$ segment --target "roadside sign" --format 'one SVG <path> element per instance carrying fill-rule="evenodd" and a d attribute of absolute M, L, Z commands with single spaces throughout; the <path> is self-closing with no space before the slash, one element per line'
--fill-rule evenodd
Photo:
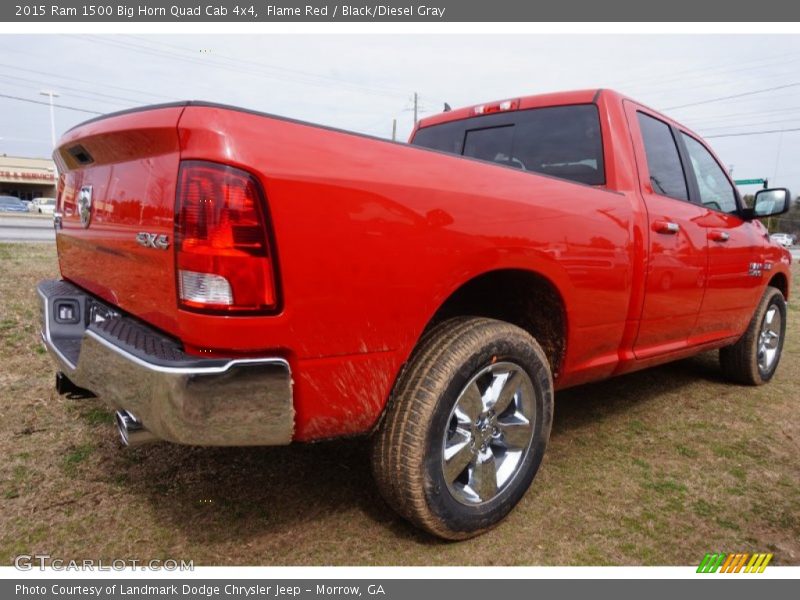
<path fill-rule="evenodd" d="M 734 180 L 735 185 L 749 185 L 764 184 L 765 180 L 761 178 L 757 179 L 748 179 Z"/>

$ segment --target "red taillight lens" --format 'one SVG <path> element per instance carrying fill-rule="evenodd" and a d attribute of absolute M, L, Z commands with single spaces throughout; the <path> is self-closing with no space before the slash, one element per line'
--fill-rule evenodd
<path fill-rule="evenodd" d="M 219 164 L 200 161 L 183 161 L 180 168 L 176 207 L 176 262 L 179 303 L 188 308 L 229 313 L 273 310 L 278 305 L 273 262 L 267 232 L 265 199 L 255 178 L 242 170 Z"/>

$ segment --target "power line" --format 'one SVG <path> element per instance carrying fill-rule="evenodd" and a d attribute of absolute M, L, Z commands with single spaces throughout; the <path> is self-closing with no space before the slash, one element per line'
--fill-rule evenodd
<path fill-rule="evenodd" d="M 20 67 L 13 65 L 4 63 L 0 63 L 0 67 L 11 69 L 18 71 L 23 71 L 27 73 L 34 73 L 38 75 L 43 75 L 47 77 L 54 77 L 60 79 L 64 79 L 72 83 L 82 83 L 94 86 L 102 85 L 102 89 L 111 88 L 143 96 L 149 96 L 155 98 L 173 100 L 177 100 L 177 98 L 133 89 L 105 83 L 100 84 L 91 81 L 56 73 Z M 57 84 L 62 87 L 61 84 Z"/>
<path fill-rule="evenodd" d="M 285 75 L 264 72 L 264 69 L 277 69 L 275 67 L 241 59 L 221 57 L 225 60 L 231 61 L 231 63 L 221 63 L 217 61 L 198 59 L 194 57 L 154 48 L 150 46 L 114 39 L 97 38 L 89 36 L 74 36 L 82 41 L 97 44 L 102 44 L 123 49 L 132 50 L 154 56 L 176 60 L 207 67 L 212 67 L 241 73 L 247 75 L 253 75 L 269 79 L 282 79 L 308 85 L 330 88 L 332 84 L 336 83 L 343 89 L 371 95 L 395 98 L 406 93 L 398 91 L 382 91 L 374 86 L 368 86 L 308 74 L 299 71 L 294 73 L 290 71 Z M 258 66 L 258 70 L 238 66 L 239 63 L 250 63 Z M 313 81 L 315 77 L 322 77 L 326 81 Z"/>
<path fill-rule="evenodd" d="M 248 64 L 260 69 L 279 71 L 291 76 L 299 76 L 311 79 L 321 80 L 325 85 L 336 84 L 356 87 L 370 91 L 382 90 L 393 96 L 406 94 L 405 90 L 383 86 L 366 85 L 353 82 L 348 82 L 332 76 L 300 70 L 243 58 L 222 54 L 215 52 L 212 57 L 232 62 L 236 65 Z M 169 43 L 158 40 L 145 39 L 140 36 L 121 36 L 135 39 L 139 41 L 175 49 L 184 52 L 196 52 L 193 48 Z M 146 48 L 158 52 L 165 52 L 148 46 L 143 46 L 128 42 L 135 47 Z M 188 57 L 181 54 L 167 53 L 183 59 Z"/>
<path fill-rule="evenodd" d="M 741 132 L 721 134 L 717 134 L 704 136 L 706 138 L 711 138 L 734 137 L 766 134 L 791 132 L 800 131 L 800 128 L 789 128 L 787 129 L 782 129 L 766 130 L 750 132 Z"/>
<path fill-rule="evenodd" d="M 772 91 L 790 88 L 800 86 L 800 82 L 796 82 L 789 84 L 756 90 L 755 90 L 727 96 L 718 97 L 696 102 L 662 108 L 663 111 L 672 110 L 711 103 L 760 94 Z"/>
<path fill-rule="evenodd" d="M 693 92 L 700 90 L 711 90 L 730 87 L 732 75 L 743 72 L 757 70 L 762 80 L 769 82 L 797 73 L 791 67 L 770 73 L 764 73 L 765 66 L 758 65 L 750 67 L 719 70 L 720 69 L 705 69 L 700 71 L 695 75 L 687 78 L 681 77 L 670 79 L 665 79 L 654 85 L 634 85 L 627 90 L 637 93 L 652 93 L 661 96 L 665 94 L 672 96 L 677 94 L 685 95 L 685 89 L 690 87 Z M 773 68 L 797 62 L 800 58 L 796 58 L 773 66 Z M 687 85 L 686 80 L 700 79 L 701 83 Z M 676 90 L 675 81 L 680 82 L 680 89 Z"/>
<path fill-rule="evenodd" d="M 710 71 L 715 74 L 740 72 L 754 69 L 788 57 L 798 56 L 797 51 L 767 57 L 755 58 L 743 61 L 738 60 L 733 62 L 728 61 L 705 67 L 700 69 L 692 68 L 672 72 L 666 78 L 661 74 L 643 78 L 637 78 L 633 83 L 634 88 L 643 82 L 653 82 L 660 84 L 676 81 L 684 82 L 687 78 L 691 79 L 703 76 Z M 653 73 L 653 64 L 643 68 L 649 73 Z M 628 85 L 628 81 L 619 81 L 610 85 Z M 753 64 L 743 69 L 741 65 Z M 782 62 L 795 62 L 791 60 Z"/>
<path fill-rule="evenodd" d="M 25 102 L 42 105 L 50 106 L 50 102 L 41 101 L 15 96 L 0 93 L 0 97 Z M 59 108 L 97 115 L 102 115 L 106 113 L 76 107 L 54 103 L 53 106 Z"/>
<path fill-rule="evenodd" d="M 750 123 L 735 123 L 724 125 L 718 125 L 710 127 L 699 127 L 702 131 L 706 131 L 724 129 L 728 129 L 734 126 L 739 127 L 752 127 L 764 125 L 785 124 L 800 121 L 800 118 L 789 118 L 787 119 L 783 119 L 766 121 L 762 121 Z"/>
<path fill-rule="evenodd" d="M 686 122 L 697 121 L 707 122 L 710 121 L 716 121 L 734 119 L 740 117 L 760 116 L 767 115 L 773 115 L 791 113 L 796 113 L 800 112 L 800 107 L 794 107 L 790 108 L 784 108 L 763 110 L 749 111 L 734 113 L 730 113 L 723 115 L 707 116 L 686 116 L 681 119 Z"/>
<path fill-rule="evenodd" d="M 68 90 L 72 92 L 70 95 L 78 98 L 81 98 L 96 102 L 103 102 L 129 107 L 133 105 L 129 99 L 97 92 L 93 92 L 68 86 L 59 85 L 58 89 Z M 8 80 L 13 80 L 27 82 L 37 86 L 49 85 L 45 82 L 9 75 L 4 73 L 0 73 L 0 78 Z M 94 94 L 95 97 L 84 95 L 86 93 Z M 100 96 L 104 96 L 110 99 L 96 98 Z M 123 103 L 118 101 L 123 99 Z M 84 94 L 79 93 L 84 91 Z"/>

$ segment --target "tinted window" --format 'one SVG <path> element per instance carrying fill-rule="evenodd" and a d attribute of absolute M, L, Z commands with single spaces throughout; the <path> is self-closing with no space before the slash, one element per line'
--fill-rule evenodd
<path fill-rule="evenodd" d="M 419 129 L 411 144 L 498 163 L 527 171 L 531 171 L 592 185 L 601 185 L 605 183 L 602 142 L 598 112 L 594 105 L 577 105 L 534 109 L 475 117 Z"/>
<path fill-rule="evenodd" d="M 644 144 L 650 180 L 654 191 L 659 194 L 682 200 L 688 200 L 688 190 L 676 143 L 669 126 L 665 123 L 642 113 L 638 113 L 638 120 Z"/>
<path fill-rule="evenodd" d="M 738 211 L 735 192 L 723 170 L 707 149 L 699 142 L 686 134 L 682 134 L 696 178 L 700 194 L 700 198 L 703 205 L 714 210 L 729 213 Z"/>
<path fill-rule="evenodd" d="M 505 164 L 512 164 L 514 125 L 467 131 L 464 143 L 463 155 L 485 160 Z"/>

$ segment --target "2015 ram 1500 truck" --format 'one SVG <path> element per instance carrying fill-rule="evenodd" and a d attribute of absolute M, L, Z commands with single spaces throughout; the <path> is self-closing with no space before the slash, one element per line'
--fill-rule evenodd
<path fill-rule="evenodd" d="M 408 519 L 438 536 L 455 539 L 472 536 L 500 521 L 523 496 L 539 468 L 550 434 L 554 391 L 718 348 L 723 371 L 735 382 L 760 385 L 772 378 L 782 353 L 791 255 L 773 242 L 757 218 L 784 212 L 791 201 L 787 189 L 760 190 L 752 207 L 746 207 L 722 165 L 700 137 L 667 117 L 609 90 L 592 90 L 519 98 L 446 112 L 420 121 L 408 145 L 200 101 L 154 106 L 90 120 L 66 133 L 55 153 L 61 180 L 55 222 L 62 280 L 41 282 L 42 336 L 57 365 L 59 390 L 89 389 L 115 408 L 123 441 L 130 444 L 156 439 L 195 445 L 271 445 L 371 433 L 374 474 L 386 501 Z"/>

